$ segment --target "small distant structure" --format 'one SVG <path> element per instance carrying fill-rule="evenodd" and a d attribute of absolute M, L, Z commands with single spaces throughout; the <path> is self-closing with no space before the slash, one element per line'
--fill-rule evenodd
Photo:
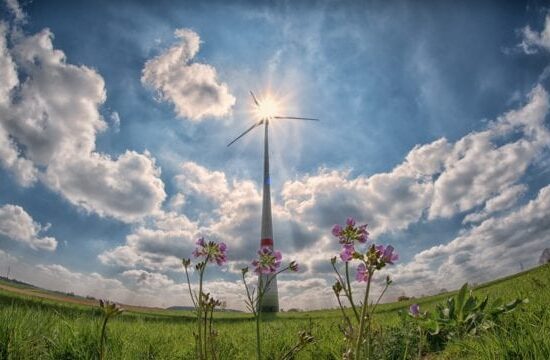
<path fill-rule="evenodd" d="M 542 253 L 539 259 L 539 264 L 542 265 L 550 263 L 550 248 L 545 248 Z"/>

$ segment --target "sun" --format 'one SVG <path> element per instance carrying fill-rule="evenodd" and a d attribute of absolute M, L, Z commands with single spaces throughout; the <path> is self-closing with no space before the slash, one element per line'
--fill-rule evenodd
<path fill-rule="evenodd" d="M 267 96 L 257 103 L 259 103 L 256 109 L 256 115 L 261 119 L 268 119 L 280 114 L 278 113 L 280 106 L 279 102 L 271 96 Z"/>

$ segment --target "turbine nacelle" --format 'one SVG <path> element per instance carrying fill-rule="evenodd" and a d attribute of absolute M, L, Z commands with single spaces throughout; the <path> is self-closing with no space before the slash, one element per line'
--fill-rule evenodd
<path fill-rule="evenodd" d="M 319 121 L 319 119 L 311 118 L 307 118 L 287 116 L 281 116 L 277 114 L 278 103 L 273 99 L 269 97 L 261 101 L 258 100 L 255 95 L 252 91 L 250 91 L 255 107 L 255 109 L 260 120 L 255 123 L 227 145 L 228 147 L 244 136 L 256 127 L 264 124 L 265 123 L 269 123 L 269 120 L 274 119 L 300 120 L 311 121 Z"/>

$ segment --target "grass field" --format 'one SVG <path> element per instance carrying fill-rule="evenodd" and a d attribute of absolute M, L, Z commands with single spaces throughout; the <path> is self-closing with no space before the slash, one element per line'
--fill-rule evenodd
<path fill-rule="evenodd" d="M 13 287 L 10 283 L 0 282 L 0 359 L 96 359 L 101 317 L 98 308 L 82 298 L 66 298 L 61 295 L 23 286 Z M 467 337 L 453 341 L 443 351 L 424 354 L 422 358 L 433 359 L 550 359 L 550 264 L 476 287 L 474 294 L 488 294 L 492 299 L 499 297 L 510 300 L 516 297 L 529 298 L 529 302 L 503 318 L 496 328 L 478 337 Z M 131 307 L 124 314 L 108 323 L 107 359 L 193 359 L 193 332 L 195 325 L 192 312 Z M 283 313 L 265 318 L 263 330 L 266 359 L 275 359 L 294 344 L 300 330 L 310 330 L 317 340 L 298 355 L 297 359 L 340 359 L 343 347 L 343 337 L 337 327 L 341 321 L 337 310 Z M 241 313 L 217 313 L 216 328 L 219 334 L 217 344 L 220 350 L 220 359 L 254 359 L 254 323 L 249 315 Z M 410 301 L 380 305 L 376 313 L 377 330 L 381 335 L 384 359 L 402 359 L 406 344 L 397 310 L 409 309 Z M 447 293 L 413 300 L 428 310 L 451 295 Z M 410 352 L 408 358 L 415 358 Z"/>

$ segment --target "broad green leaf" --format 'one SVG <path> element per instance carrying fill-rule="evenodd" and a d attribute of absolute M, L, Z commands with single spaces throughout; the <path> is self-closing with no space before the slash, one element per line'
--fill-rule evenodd
<path fill-rule="evenodd" d="M 455 305 L 456 307 L 456 311 L 458 314 L 458 318 L 462 318 L 462 312 L 466 295 L 468 289 L 468 285 L 466 282 L 461 288 L 458 293 L 456 297 L 456 301 Z"/>

